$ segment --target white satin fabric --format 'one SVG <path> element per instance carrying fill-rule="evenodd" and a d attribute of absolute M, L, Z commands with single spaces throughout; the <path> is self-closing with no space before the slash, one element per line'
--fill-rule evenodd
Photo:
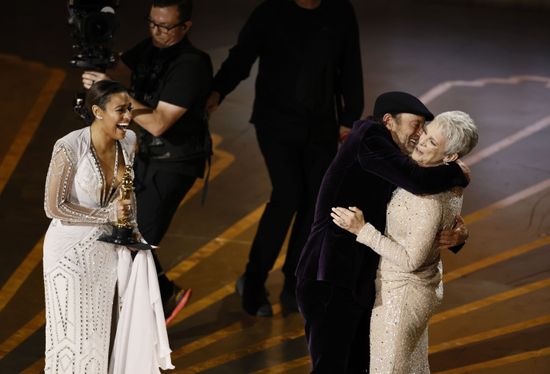
<path fill-rule="evenodd" d="M 160 373 L 159 367 L 164 370 L 174 369 L 170 357 L 170 350 L 155 265 L 151 251 L 139 251 L 132 262 L 130 251 L 124 247 L 118 247 L 118 286 L 120 314 L 118 322 L 116 336 L 110 364 L 109 373 L 114 374 Z"/>

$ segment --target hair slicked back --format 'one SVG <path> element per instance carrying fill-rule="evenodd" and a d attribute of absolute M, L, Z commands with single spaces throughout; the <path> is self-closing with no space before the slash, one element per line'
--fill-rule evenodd
<path fill-rule="evenodd" d="M 158 7 L 162 8 L 177 5 L 179 14 L 179 22 L 185 22 L 190 20 L 192 16 L 193 6 L 193 0 L 152 0 L 152 7 Z"/>
<path fill-rule="evenodd" d="M 85 101 L 83 106 L 76 110 L 77 113 L 86 124 L 89 125 L 93 122 L 94 118 L 92 111 L 92 108 L 95 104 L 104 110 L 106 108 L 106 104 L 109 102 L 111 95 L 123 92 L 127 92 L 127 89 L 117 81 L 107 80 L 102 80 L 94 83 L 87 91 Z"/>

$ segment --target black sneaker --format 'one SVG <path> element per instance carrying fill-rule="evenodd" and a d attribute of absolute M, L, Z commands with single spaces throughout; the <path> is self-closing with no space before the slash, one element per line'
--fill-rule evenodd
<path fill-rule="evenodd" d="M 257 287 L 247 284 L 245 275 L 243 275 L 236 281 L 236 292 L 241 296 L 243 309 L 250 315 L 261 317 L 273 317 L 273 312 L 271 304 L 268 299 L 266 290 L 264 286 Z"/>

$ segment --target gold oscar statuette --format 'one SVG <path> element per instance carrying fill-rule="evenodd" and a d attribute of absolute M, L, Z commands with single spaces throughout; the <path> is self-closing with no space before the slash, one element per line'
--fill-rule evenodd
<path fill-rule="evenodd" d="M 123 215 L 119 215 L 117 209 L 117 216 L 116 221 L 112 225 L 112 231 L 111 235 L 103 234 L 98 240 L 119 245 L 141 250 L 146 249 L 153 249 L 149 244 L 138 241 L 134 236 L 135 218 L 135 212 L 131 210 L 130 214 Z M 133 192 L 134 188 L 132 176 L 132 166 L 127 164 L 120 187 L 119 201 L 129 200 L 133 200 Z"/>

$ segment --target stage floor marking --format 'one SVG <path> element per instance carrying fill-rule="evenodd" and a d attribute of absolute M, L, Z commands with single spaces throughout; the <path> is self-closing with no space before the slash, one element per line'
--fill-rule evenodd
<path fill-rule="evenodd" d="M 469 303 L 460 306 L 446 311 L 435 314 L 431 319 L 429 324 L 432 325 L 445 320 L 469 313 L 470 312 L 486 307 L 493 304 L 514 298 L 550 286 L 550 278 L 548 278 L 518 287 Z"/>

